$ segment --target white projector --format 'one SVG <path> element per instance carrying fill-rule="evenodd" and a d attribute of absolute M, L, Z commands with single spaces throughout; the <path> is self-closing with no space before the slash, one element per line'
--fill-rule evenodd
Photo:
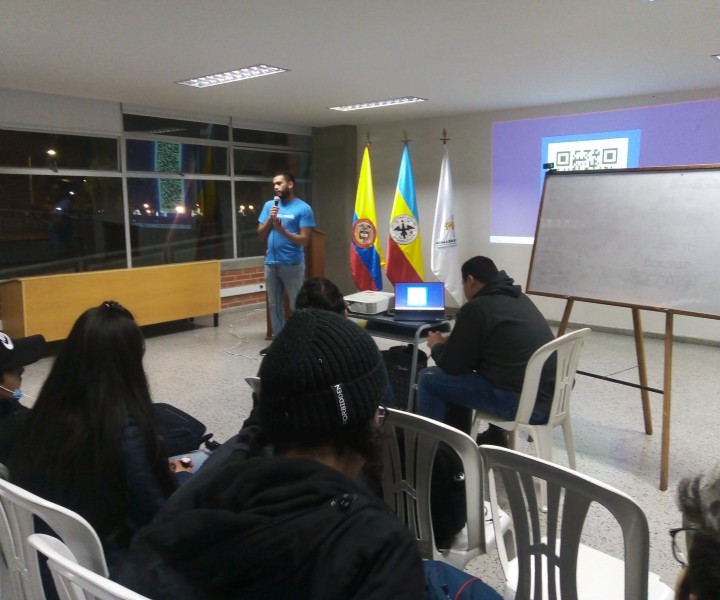
<path fill-rule="evenodd" d="M 378 291 L 364 291 L 353 294 L 344 297 L 350 311 L 355 313 L 364 314 L 376 314 L 385 312 L 389 307 L 390 302 L 394 297 L 393 293 Z"/>

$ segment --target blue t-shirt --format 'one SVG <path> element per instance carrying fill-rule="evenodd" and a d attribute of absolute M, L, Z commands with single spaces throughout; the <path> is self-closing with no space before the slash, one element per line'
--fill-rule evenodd
<path fill-rule="evenodd" d="M 270 265 L 280 264 L 285 265 L 295 265 L 304 262 L 304 247 L 291 241 L 272 227 L 268 238 L 265 264 Z M 314 216 L 311 207 L 301 199 L 297 197 L 289 203 L 285 203 L 281 200 L 279 204 L 278 218 L 282 221 L 283 226 L 288 232 L 298 234 L 302 228 L 315 228 Z M 264 224 L 269 218 L 270 209 L 274 206 L 274 200 L 267 200 L 258 219 L 259 224 Z"/>

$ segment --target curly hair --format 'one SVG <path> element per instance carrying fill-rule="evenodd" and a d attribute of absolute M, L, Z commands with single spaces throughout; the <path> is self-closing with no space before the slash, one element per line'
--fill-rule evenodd
<path fill-rule="evenodd" d="M 314 308 L 334 312 L 342 315 L 346 315 L 347 307 L 344 298 L 338 287 L 331 281 L 325 278 L 318 277 L 308 279 L 304 282 L 298 293 L 295 304 L 295 309 Z"/>
<path fill-rule="evenodd" d="M 683 479 L 679 484 L 677 502 L 682 513 L 685 526 L 692 528 L 688 546 L 689 550 L 685 575 L 677 591 L 679 600 L 687 600 L 691 594 L 695 594 L 699 600 L 706 600 L 720 598 L 720 465 L 709 473 Z"/>

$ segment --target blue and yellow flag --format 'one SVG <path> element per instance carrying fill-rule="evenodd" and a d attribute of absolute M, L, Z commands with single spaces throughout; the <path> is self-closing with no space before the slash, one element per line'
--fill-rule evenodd
<path fill-rule="evenodd" d="M 384 258 L 377 234 L 377 222 L 369 150 L 366 145 L 363 157 L 357 191 L 355 209 L 352 224 L 351 235 L 350 263 L 352 276 L 359 291 L 371 290 L 376 291 L 382 290 L 382 273 L 381 269 L 385 264 Z"/>
<path fill-rule="evenodd" d="M 388 279 L 394 284 L 398 282 L 422 282 L 425 278 L 423 262 L 418 210 L 416 201 L 414 181 L 408 146 L 405 142 L 399 173 L 397 186 L 391 216 L 389 231 L 387 270 Z"/>

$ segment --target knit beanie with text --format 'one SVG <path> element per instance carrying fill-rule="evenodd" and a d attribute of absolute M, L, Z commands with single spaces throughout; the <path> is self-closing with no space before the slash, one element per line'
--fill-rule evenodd
<path fill-rule="evenodd" d="M 261 364 L 259 375 L 260 379 L 259 415 L 261 425 L 270 441 L 309 441 L 326 439 L 366 424 L 372 419 L 384 395 L 388 380 L 383 360 L 374 340 L 353 321 L 332 312 L 314 309 L 305 309 L 294 312 L 273 342 Z"/>

